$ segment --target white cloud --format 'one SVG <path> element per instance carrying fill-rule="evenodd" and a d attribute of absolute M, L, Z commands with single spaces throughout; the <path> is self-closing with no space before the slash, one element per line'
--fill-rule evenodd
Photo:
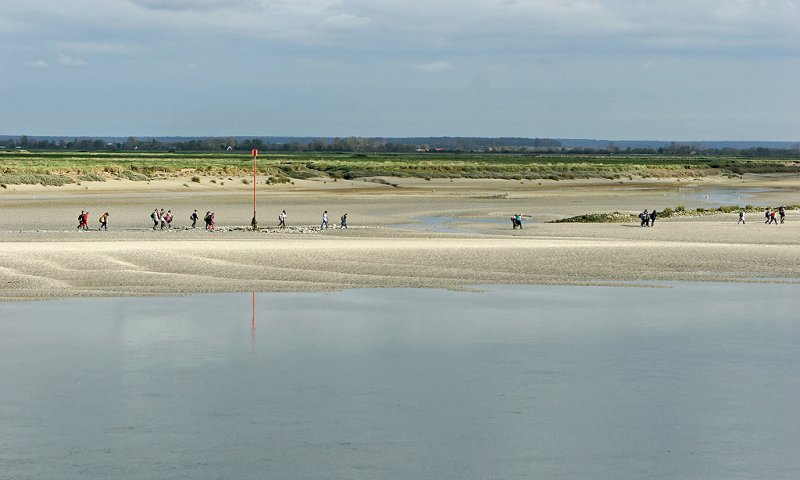
<path fill-rule="evenodd" d="M 27 65 L 34 68 L 47 68 L 48 66 L 47 62 L 46 62 L 42 60 L 38 60 L 34 61 L 31 61 L 27 62 Z"/>
<path fill-rule="evenodd" d="M 70 56 L 62 54 L 59 55 L 58 63 L 62 65 L 69 66 L 83 66 L 89 63 L 81 59 L 74 58 Z"/>
<path fill-rule="evenodd" d="M 87 32 L 95 37 L 87 39 L 87 43 L 114 43 L 120 32 L 137 35 L 157 33 L 161 36 L 244 36 L 256 39 L 274 39 L 300 45 L 331 45 L 325 40 L 343 30 L 362 29 L 368 37 L 349 38 L 332 37 L 340 41 L 351 41 L 354 47 L 366 49 L 417 50 L 425 47 L 506 52 L 561 46 L 565 39 L 577 43 L 572 48 L 579 52 L 582 42 L 588 42 L 593 49 L 665 48 L 691 48 L 698 46 L 737 48 L 748 42 L 755 48 L 769 48 L 770 44 L 800 45 L 800 0 L 681 0 L 646 2 L 631 0 L 476 0 L 470 3 L 459 0 L 429 0 L 424 3 L 404 0 L 170 0 L 38 0 L 34 2 L 13 2 L 0 16 L 0 32 L 15 22 L 31 23 L 37 31 L 61 33 L 61 38 L 86 38 Z M 674 38 L 687 39 L 677 47 Z M 152 35 L 136 41 L 145 44 Z"/>

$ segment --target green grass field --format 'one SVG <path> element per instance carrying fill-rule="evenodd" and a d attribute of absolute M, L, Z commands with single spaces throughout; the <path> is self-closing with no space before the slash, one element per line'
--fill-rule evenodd
<path fill-rule="evenodd" d="M 783 159 L 755 159 L 731 157 L 607 155 L 567 155 L 449 154 L 272 153 L 264 152 L 258 159 L 258 174 L 271 176 L 277 181 L 299 178 L 326 177 L 347 179 L 380 176 L 439 178 L 553 179 L 602 178 L 692 177 L 725 174 L 800 172 L 800 163 Z M 24 183 L 54 185 L 83 181 L 99 181 L 112 178 L 147 180 L 157 176 L 196 175 L 246 175 L 252 172 L 252 160 L 249 155 L 237 152 L 199 153 L 106 152 L 102 153 L 21 151 L 0 151 L 0 184 L 19 184 Z"/>

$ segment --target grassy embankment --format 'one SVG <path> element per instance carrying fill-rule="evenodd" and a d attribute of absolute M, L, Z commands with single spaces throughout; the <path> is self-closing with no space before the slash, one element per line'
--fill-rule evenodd
<path fill-rule="evenodd" d="M 746 206 L 722 206 L 715 208 L 700 208 L 688 210 L 681 206 L 674 208 L 666 208 L 658 213 L 658 219 L 676 217 L 692 217 L 714 215 L 724 213 L 733 213 L 741 211 L 748 213 L 761 213 L 765 208 L 748 205 Z M 639 218 L 637 214 L 633 214 L 616 211 L 609 213 L 604 213 L 586 214 L 551 221 L 547 223 L 624 223 L 639 222 Z M 800 209 L 800 205 L 789 205 L 784 207 L 787 211 Z"/>
<path fill-rule="evenodd" d="M 800 172 L 800 163 L 781 159 L 754 159 L 730 157 L 605 155 L 522 155 L 500 154 L 342 154 L 304 152 L 300 153 L 265 153 L 259 158 L 258 171 L 267 183 L 282 183 L 301 178 L 323 177 L 351 179 L 378 176 L 431 178 L 463 178 L 531 180 L 538 179 L 562 180 L 584 178 L 629 179 L 655 177 L 698 177 L 717 174 L 735 175 L 749 173 Z M 181 176 L 196 176 L 195 182 L 201 180 L 201 176 L 247 175 L 253 171 L 250 156 L 239 152 L 188 153 L 112 152 L 97 153 L 83 152 L 29 152 L 16 150 L 0 152 L 0 185 L 27 184 L 60 185 L 85 181 L 103 181 L 116 178 L 140 181 Z"/>

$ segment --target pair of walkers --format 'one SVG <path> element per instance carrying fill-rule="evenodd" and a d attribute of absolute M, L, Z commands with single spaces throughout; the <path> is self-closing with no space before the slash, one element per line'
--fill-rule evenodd
<path fill-rule="evenodd" d="M 323 212 L 322 218 L 322 222 L 320 228 L 321 229 L 325 229 L 330 228 L 330 224 L 327 210 Z M 347 222 L 347 218 L 348 214 L 344 213 L 340 219 L 340 229 L 348 228 Z"/>
<path fill-rule="evenodd" d="M 206 230 L 215 230 L 215 212 L 207 211 L 204 217 L 205 226 Z M 196 228 L 196 224 L 199 218 L 196 208 L 190 215 L 189 219 L 192 221 L 191 228 Z"/>
<path fill-rule="evenodd" d="M 645 227 L 653 227 L 657 218 L 657 212 L 654 208 L 650 213 L 646 208 L 642 213 L 639 214 L 640 222 L 641 220 L 640 226 Z"/>
<path fill-rule="evenodd" d="M 81 212 L 78 216 L 78 224 L 77 229 L 80 230 L 89 230 L 88 221 L 89 212 L 87 211 L 81 211 Z"/>
<path fill-rule="evenodd" d="M 215 212 L 209 211 L 208 210 L 204 216 L 205 228 L 205 229 L 210 231 L 214 231 L 216 223 L 215 222 Z"/>

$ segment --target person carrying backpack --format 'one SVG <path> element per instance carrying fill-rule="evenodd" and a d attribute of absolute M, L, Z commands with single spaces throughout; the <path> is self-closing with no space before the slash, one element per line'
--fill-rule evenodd
<path fill-rule="evenodd" d="M 340 227 L 341 229 L 348 228 L 347 225 L 347 213 L 345 213 L 341 218 L 341 223 Z"/>
<path fill-rule="evenodd" d="M 109 212 L 105 212 L 99 217 L 100 226 L 97 230 L 106 230 L 107 232 L 107 225 L 109 214 Z"/>

